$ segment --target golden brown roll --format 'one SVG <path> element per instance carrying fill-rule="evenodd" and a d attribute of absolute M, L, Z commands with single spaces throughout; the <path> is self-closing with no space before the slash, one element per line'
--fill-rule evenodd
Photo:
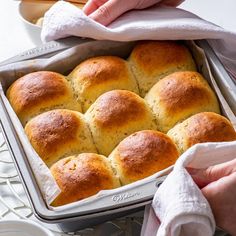
<path fill-rule="evenodd" d="M 137 80 L 139 87 L 141 96 L 144 97 L 145 95 L 154 84 L 162 78 L 174 72 L 179 71 L 185 71 L 187 70 L 192 71 L 196 71 L 195 63 L 188 49 L 183 45 L 177 42 L 169 41 L 144 41 L 138 43 L 133 50 L 130 56 L 129 61 L 133 72 Z"/>
<path fill-rule="evenodd" d="M 21 121 L 23 125 L 33 117 L 43 112 L 51 109 L 60 108 L 65 108 L 74 110 L 81 111 L 81 106 L 76 100 L 73 93 L 68 81 L 67 81 L 63 75 L 54 72 L 44 71 L 40 71 L 25 75 L 14 82 L 9 88 L 7 92 L 7 96 L 13 108 Z"/>
<path fill-rule="evenodd" d="M 35 150 L 46 164 L 49 166 L 58 160 L 66 156 L 67 156 L 84 152 L 97 152 L 91 136 L 91 134 L 82 114 L 78 112 L 64 109 L 58 109 L 43 113 L 35 117 L 28 122 L 25 128 L 25 131 L 31 143 Z"/>
<path fill-rule="evenodd" d="M 185 119 L 194 114 L 205 111 L 209 111 L 213 112 L 220 113 L 219 105 L 216 97 L 214 93 L 206 81 L 199 73 L 195 72 L 189 72 L 176 72 L 164 78 L 155 84 L 145 97 L 146 102 L 151 108 L 157 120 L 158 131 L 166 132 L 173 127 L 176 123 L 180 122 Z"/>
<path fill-rule="evenodd" d="M 126 137 L 132 133 L 140 130 L 149 129 L 156 129 L 156 126 L 152 112 L 143 99 L 134 93 L 129 91 L 123 90 L 114 90 L 105 93 L 98 98 L 95 102 L 88 110 L 85 115 L 90 127 L 94 141 L 99 153 L 105 155 L 109 155 L 113 149 L 122 139 Z"/>
<path fill-rule="evenodd" d="M 176 147 L 172 140 L 166 135 L 160 132 L 156 131 L 148 130 L 144 130 L 135 133 L 129 136 L 119 143 L 119 144 L 110 155 L 109 158 L 111 161 L 112 165 L 116 170 L 119 177 L 123 185 L 142 179 L 166 168 L 174 164 L 177 159 L 179 155 Z"/>
<path fill-rule="evenodd" d="M 54 201 L 52 205 L 54 206 L 58 206 L 66 204 L 80 200 L 96 194 L 101 190 L 110 189 L 116 188 L 120 186 L 119 180 L 113 172 L 109 162 L 107 158 L 101 155 L 96 154 L 92 153 L 84 153 L 79 155 L 65 158 L 55 163 L 50 169 L 52 174 L 61 190 L 60 194 Z"/>
<path fill-rule="evenodd" d="M 93 102 L 102 94 L 108 91 L 116 89 L 124 89 L 132 91 L 138 94 L 139 93 L 137 84 L 127 62 L 119 57 L 111 56 L 101 56 L 92 58 L 91 58 L 83 62 L 75 68 L 69 76 L 72 82 L 74 88 L 82 105 L 82 108 L 84 112 L 88 109 Z"/>
<path fill-rule="evenodd" d="M 172 139 L 176 144 L 180 153 L 182 153 L 195 144 L 199 143 L 210 142 L 219 142 L 232 141 L 236 140 L 236 133 L 232 125 L 229 120 L 222 116 L 218 114 L 211 112 L 203 112 L 192 116 L 186 120 L 181 123 L 177 125 L 166 134 L 172 138 Z"/>

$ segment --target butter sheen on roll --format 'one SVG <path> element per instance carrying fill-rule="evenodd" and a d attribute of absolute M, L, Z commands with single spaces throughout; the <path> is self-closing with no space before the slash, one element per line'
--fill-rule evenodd
<path fill-rule="evenodd" d="M 55 206 L 59 206 L 80 200 L 91 196 L 96 194 L 101 190 L 111 189 L 119 187 L 120 185 L 119 179 L 115 175 L 107 158 L 101 155 L 96 154 L 92 153 L 85 153 L 78 155 L 65 158 L 57 162 L 50 168 L 51 172 L 55 179 L 61 191 L 61 192 L 51 205 Z"/>
<path fill-rule="evenodd" d="M 179 155 L 176 147 L 172 140 L 165 134 L 157 131 L 149 130 L 144 130 L 135 133 L 122 140 L 119 144 L 110 155 L 109 158 L 111 161 L 113 168 L 116 169 L 118 175 L 123 185 L 131 183 L 138 180 L 142 179 L 166 168 L 174 164 L 177 159 Z"/>
<path fill-rule="evenodd" d="M 51 166 L 55 162 L 63 157 L 75 154 L 86 152 L 92 152 L 96 153 L 97 151 L 92 139 L 91 134 L 83 116 L 83 115 L 78 112 L 64 109 L 58 109 L 43 113 L 30 120 L 25 127 L 25 131 L 28 137 L 28 138 L 35 150 L 42 159 L 46 164 L 47 166 Z"/>
<path fill-rule="evenodd" d="M 80 64 L 73 70 L 69 76 L 73 85 L 74 89 L 77 94 L 82 106 L 84 112 L 88 109 L 93 102 L 102 94 L 108 91 L 116 89 L 123 89 L 132 91 L 139 94 L 137 83 L 133 75 L 129 66 L 128 62 L 118 57 L 112 56 L 101 56 L 99 57 L 94 57 L 86 60 Z"/>
<path fill-rule="evenodd" d="M 124 90 L 114 90 L 105 93 L 98 98 L 92 105 L 85 114 L 86 119 L 90 127 L 94 141 L 99 153 L 105 155 L 109 155 L 110 153 L 119 142 L 130 134 L 140 130 L 149 129 L 156 129 L 156 125 L 155 120 L 152 113 L 150 109 L 146 104 L 144 100 L 136 94 L 132 92 Z"/>
<path fill-rule="evenodd" d="M 78 111 L 81 111 L 81 105 L 77 101 L 74 95 L 69 83 L 64 76 L 58 73 L 46 71 L 41 71 L 28 74 L 20 78 L 13 83 L 9 88 L 7 92 L 7 96 L 12 106 L 23 125 L 23 126 L 33 117 L 45 111 L 57 108 L 65 108 Z"/>
<path fill-rule="evenodd" d="M 199 143 L 210 142 L 223 142 L 232 141 L 236 140 L 236 133 L 230 121 L 224 117 L 218 114 L 211 112 L 203 112 L 192 116 L 181 123 L 177 125 L 166 134 L 176 143 L 176 144 L 180 153 L 182 153 L 195 144 Z"/>
<path fill-rule="evenodd" d="M 149 90 L 154 84 L 167 75 L 177 71 L 196 71 L 196 66 L 191 54 L 187 48 L 182 44 L 177 42 L 169 41 L 144 41 L 138 43 L 134 48 L 128 60 L 130 64 L 139 86 L 141 96 L 144 97 Z"/>
<path fill-rule="evenodd" d="M 146 102 L 151 108 L 156 118 L 157 122 L 158 130 L 166 132 L 170 129 L 176 124 L 193 115 L 197 113 L 207 111 L 211 112 L 220 113 L 220 110 L 217 98 L 205 79 L 197 72 L 186 71 L 184 72 L 176 72 L 169 75 L 164 78 L 155 84 L 148 93 L 145 97 Z"/>

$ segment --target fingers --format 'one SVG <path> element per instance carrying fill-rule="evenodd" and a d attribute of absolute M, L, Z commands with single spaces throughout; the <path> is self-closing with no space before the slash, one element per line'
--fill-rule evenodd
<path fill-rule="evenodd" d="M 153 5 L 156 3 L 160 2 L 166 5 L 172 6 L 176 6 L 180 4 L 183 0 L 148 0 L 144 1 L 136 0 L 128 1 L 130 0 L 89 0 L 83 9 L 84 13 L 99 23 L 105 25 L 105 26 L 109 24 L 118 17 L 127 11 L 131 10 L 132 9 L 142 9 Z"/>
<path fill-rule="evenodd" d="M 133 1 L 125 0 L 89 0 L 85 6 L 84 6 L 83 10 L 85 13 L 87 15 L 93 19 L 101 24 L 105 25 L 105 26 L 109 24 L 118 17 L 124 13 L 132 9 L 141 9 L 149 7 L 154 4 L 161 1 L 162 0 L 145 0 L 147 1 L 139 0 L 131 0 Z"/>
<path fill-rule="evenodd" d="M 114 20 L 125 12 L 133 8 L 133 1 L 117 0 L 111 0 L 107 1 L 103 4 L 99 6 L 96 0 L 96 4 L 95 6 L 93 2 L 92 4 L 84 9 L 86 12 L 90 13 L 89 16 L 90 17 L 101 24 L 105 25 L 105 26 L 109 24 Z"/>
<path fill-rule="evenodd" d="M 201 187 L 202 187 L 201 191 L 208 201 L 210 205 L 214 215 L 217 225 L 226 231 L 231 235 L 236 236 L 236 226 L 235 222 L 236 212 L 236 206 L 235 202 L 236 196 L 236 158 L 235 160 L 230 161 L 210 167 L 206 169 L 194 169 L 188 168 L 188 170 L 195 182 Z"/>
<path fill-rule="evenodd" d="M 85 5 L 83 8 L 84 13 L 87 15 L 89 15 L 95 11 L 106 2 L 109 0 L 89 0 Z"/>
<path fill-rule="evenodd" d="M 128 1 L 130 0 L 89 0 L 86 4 L 83 9 L 84 13 L 93 19 L 101 24 L 105 25 L 105 26 L 109 24 L 118 17 L 127 11 L 128 11 L 132 9 L 141 9 L 154 5 L 154 4 L 159 2 L 162 4 L 170 6 L 176 6 L 183 2 L 185 0 L 148 0 L 144 1 L 136 0 Z"/>
<path fill-rule="evenodd" d="M 236 235 L 236 226 L 235 222 L 236 212 L 236 206 L 235 202 L 236 196 L 236 172 L 233 173 L 216 181 L 211 183 L 202 189 L 202 192 L 204 196 L 205 196 L 209 203 L 213 212 L 216 222 L 217 225 L 228 232 L 231 235 Z"/>
<path fill-rule="evenodd" d="M 225 176 L 227 176 L 235 172 L 236 172 L 236 159 L 234 159 L 234 160 L 220 164 L 213 166 L 208 167 L 210 168 L 204 169 L 196 169 L 188 168 L 188 171 L 191 175 L 196 184 L 201 188 L 212 182 L 216 181 Z"/>

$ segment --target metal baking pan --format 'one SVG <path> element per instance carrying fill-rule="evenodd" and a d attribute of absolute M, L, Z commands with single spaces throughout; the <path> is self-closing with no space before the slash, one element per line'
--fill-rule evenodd
<path fill-rule="evenodd" d="M 11 117 L 9 115 L 3 98 L 5 91 L 4 86 L 6 79 L 13 80 L 10 78 L 4 78 L 3 74 L 5 70 L 11 68 L 15 74 L 21 74 L 21 71 L 14 71 L 14 64 L 18 62 L 31 59 L 46 58 L 50 57 L 65 50 L 69 50 L 75 46 L 78 47 L 83 44 L 88 44 L 92 45 L 94 41 L 86 39 L 79 39 L 71 38 L 65 40 L 53 42 L 21 54 L 2 63 L 0 69 L 0 122 L 3 133 L 8 144 L 9 150 L 12 156 L 33 210 L 36 217 L 45 222 L 50 223 L 58 223 L 64 231 L 74 231 L 128 214 L 142 209 L 147 204 L 151 202 L 152 198 L 163 178 L 152 179 L 147 183 L 138 185 L 134 188 L 129 188 L 129 190 L 123 190 L 122 186 L 118 194 L 109 195 L 104 198 L 99 198 L 91 204 L 85 204 L 78 207 L 69 207 L 65 209 L 55 211 L 48 208 L 43 198 L 30 165 L 24 149 L 21 144 L 19 136 L 14 128 Z M 216 84 L 212 85 L 215 90 L 219 87 L 221 91 L 216 92 L 219 98 L 220 94 L 221 107 L 226 111 L 225 115 L 234 120 L 236 112 L 236 86 L 207 42 L 208 41 L 195 41 L 202 48 L 203 48 L 208 59 L 211 71 L 214 76 Z M 107 48 L 102 51 L 102 55 L 118 55 L 126 58 L 132 47 L 132 43 L 116 42 L 106 41 Z M 121 52 L 120 47 L 127 47 L 126 53 Z M 115 50 L 112 53 L 110 52 L 109 45 Z M 95 56 L 97 52 L 92 52 L 91 56 Z M 63 71 L 57 71 L 61 73 Z M 230 108 L 228 109 L 228 103 Z"/>

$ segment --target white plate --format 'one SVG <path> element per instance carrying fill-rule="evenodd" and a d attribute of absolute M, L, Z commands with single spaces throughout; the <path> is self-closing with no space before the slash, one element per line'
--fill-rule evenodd
<path fill-rule="evenodd" d="M 0 236 L 53 236 L 53 233 L 33 221 L 29 220 L 0 220 Z"/>

